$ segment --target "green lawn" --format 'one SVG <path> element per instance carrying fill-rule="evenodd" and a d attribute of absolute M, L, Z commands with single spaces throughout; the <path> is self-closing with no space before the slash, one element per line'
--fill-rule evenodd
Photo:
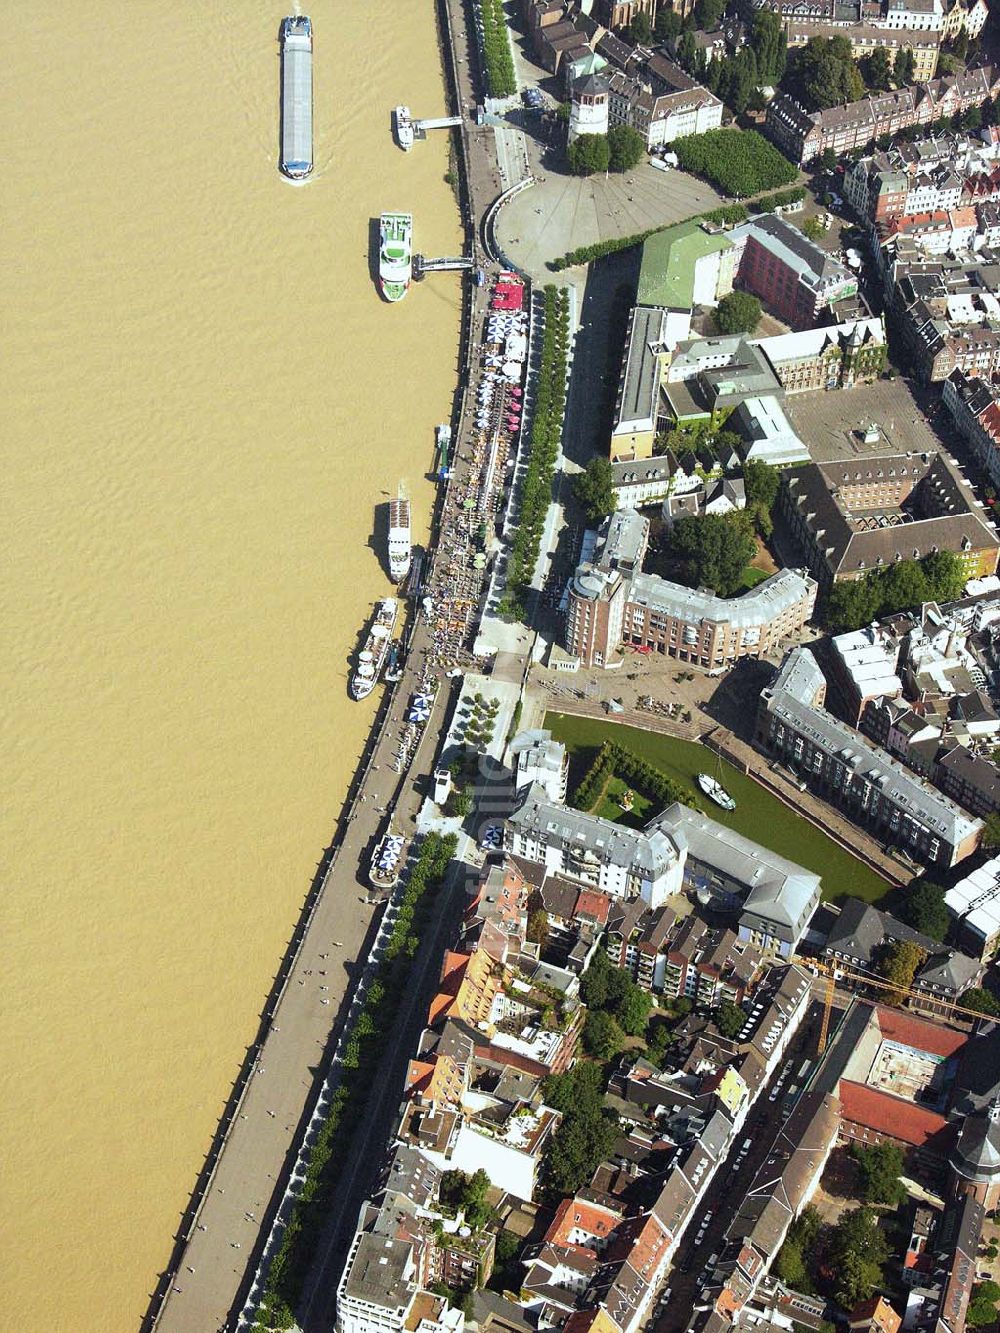
<path fill-rule="evenodd" d="M 752 565 L 746 565 L 742 573 L 741 582 L 739 591 L 748 591 L 769 577 L 771 576 L 766 570 L 759 569 Z"/>
<path fill-rule="evenodd" d="M 603 720 L 576 717 L 553 712 L 546 715 L 545 726 L 566 745 L 570 755 L 569 791 L 573 791 L 592 761 L 597 749 L 608 738 L 626 747 L 697 793 L 699 806 L 714 819 L 822 876 L 823 899 L 832 901 L 851 896 L 875 903 L 889 893 L 893 887 L 746 775 L 723 762 L 720 773 L 718 757 L 701 745 Z M 727 814 L 698 793 L 694 779 L 700 770 L 716 775 L 737 802 L 737 809 Z M 620 808 L 606 795 L 597 813 L 626 823 Z"/>
<path fill-rule="evenodd" d="M 603 818 L 615 821 L 639 829 L 643 828 L 658 812 L 649 798 L 641 794 L 634 788 L 630 788 L 627 783 L 617 776 L 612 776 L 608 781 L 602 796 L 593 812 Z M 631 790 L 633 795 L 633 804 L 631 810 L 627 811 L 622 808 L 621 800 L 626 790 Z"/>

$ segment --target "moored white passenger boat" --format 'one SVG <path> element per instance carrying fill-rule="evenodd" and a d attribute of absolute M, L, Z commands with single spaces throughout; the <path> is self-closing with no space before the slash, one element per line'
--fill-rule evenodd
<path fill-rule="evenodd" d="M 410 504 L 401 484 L 396 499 L 390 502 L 389 513 L 387 550 L 390 576 L 394 583 L 399 584 L 405 579 L 410 569 L 412 548 L 411 541 Z"/>
<path fill-rule="evenodd" d="M 379 276 L 381 289 L 387 301 L 396 302 L 402 299 L 408 289 L 412 274 L 412 215 L 408 213 L 392 213 L 381 214 L 380 229 Z"/>
<path fill-rule="evenodd" d="M 387 598 L 378 603 L 375 615 L 362 649 L 359 653 L 356 667 L 350 682 L 350 693 L 355 700 L 361 700 L 369 695 L 377 682 L 388 655 L 398 610 L 398 602 L 393 598 Z"/>
<path fill-rule="evenodd" d="M 414 141 L 414 132 L 409 107 L 400 104 L 395 109 L 393 114 L 396 140 L 399 147 L 404 151 L 408 151 L 412 148 Z"/>

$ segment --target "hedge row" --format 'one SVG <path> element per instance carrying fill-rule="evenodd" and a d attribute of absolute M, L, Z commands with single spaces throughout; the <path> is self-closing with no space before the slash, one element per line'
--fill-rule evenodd
<path fill-rule="evenodd" d="M 793 188 L 764 196 L 752 202 L 750 206 L 754 212 L 765 213 L 772 213 L 778 208 L 797 203 L 805 199 L 806 191 L 804 187 L 793 187 Z"/>
<path fill-rule="evenodd" d="M 735 203 L 728 205 L 724 205 L 701 215 L 703 220 L 718 225 L 734 225 L 739 224 L 747 220 L 748 214 L 747 208 L 741 204 Z"/>
<path fill-rule="evenodd" d="M 270 1265 L 254 1325 L 258 1330 L 289 1329 L 294 1325 L 294 1310 L 321 1231 L 327 1223 L 340 1169 L 350 1158 L 350 1140 L 364 1116 L 364 1110 L 376 1076 L 384 1036 L 392 1030 L 400 1002 L 406 992 L 412 960 L 420 944 L 420 919 L 431 895 L 439 888 L 457 845 L 457 837 L 428 833 L 408 879 L 378 973 L 343 1051 L 341 1080 L 312 1150 L 306 1175 L 279 1248 Z"/>
<path fill-rule="evenodd" d="M 508 97 L 516 92 L 517 87 L 503 7 L 502 0 L 478 0 L 478 11 L 480 23 L 482 47 L 490 95 L 496 98 Z"/>
<path fill-rule="evenodd" d="M 547 263 L 549 270 L 558 271 L 589 262 L 642 244 L 650 237 L 680 223 L 654 227 L 638 233 L 577 248 Z M 746 220 L 748 211 L 742 204 L 724 205 L 709 212 L 694 215 L 685 221 L 703 220 L 718 225 L 737 224 Z"/>
<path fill-rule="evenodd" d="M 691 806 L 695 804 L 694 793 L 626 748 L 612 741 L 606 741 L 601 746 L 592 764 L 572 796 L 572 804 L 578 809 L 590 811 L 600 795 L 608 778 L 618 776 L 652 799 L 661 802 L 664 807 L 676 802 Z"/>
<path fill-rule="evenodd" d="M 507 575 L 507 596 L 511 603 L 522 602 L 529 586 L 538 558 L 545 520 L 551 500 L 553 476 L 560 443 L 565 405 L 569 330 L 568 325 L 569 308 L 568 293 L 549 284 L 543 291 L 543 330 L 527 467 L 521 490 L 516 532 L 511 546 Z"/>
<path fill-rule="evenodd" d="M 577 248 L 547 263 L 550 270 L 558 272 L 566 268 L 588 263 L 600 258 L 641 244 L 652 235 L 666 228 L 654 227 L 638 233 L 616 239 L 612 239 Z"/>

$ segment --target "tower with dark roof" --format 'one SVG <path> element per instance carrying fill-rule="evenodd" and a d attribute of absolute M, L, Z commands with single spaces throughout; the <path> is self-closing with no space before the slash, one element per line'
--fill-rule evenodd
<path fill-rule="evenodd" d="M 992 1211 L 1000 1201 L 1000 1094 L 993 1099 L 986 1110 L 969 1115 L 964 1122 L 957 1143 L 950 1159 L 950 1165 L 953 1172 L 955 1192 L 960 1195 L 972 1195 L 988 1211 Z"/>
<path fill-rule="evenodd" d="M 607 80 L 596 74 L 591 74 L 577 80 L 572 87 L 568 137 L 568 145 L 581 135 L 607 135 L 609 127 L 609 86 Z"/>

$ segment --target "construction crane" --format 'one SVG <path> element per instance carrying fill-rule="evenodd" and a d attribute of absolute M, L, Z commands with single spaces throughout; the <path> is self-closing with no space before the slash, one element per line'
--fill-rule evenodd
<path fill-rule="evenodd" d="M 811 960 L 809 965 L 826 976 L 823 1014 L 817 1046 L 817 1054 L 822 1055 L 826 1048 L 836 981 L 842 977 L 873 987 L 893 992 L 905 999 L 915 998 L 924 1002 L 931 999 L 946 1008 L 948 1019 L 960 1014 L 974 1020 L 989 1017 L 981 1011 L 970 1009 L 911 987 L 904 987 L 896 983 L 890 982 L 872 973 L 857 971 L 842 965 L 818 960 Z"/>
<path fill-rule="evenodd" d="M 823 1012 L 821 1025 L 817 1045 L 817 1055 L 822 1056 L 825 1051 L 827 1043 L 830 1019 L 835 991 L 836 978 L 834 969 L 830 968 L 827 972 Z"/>

